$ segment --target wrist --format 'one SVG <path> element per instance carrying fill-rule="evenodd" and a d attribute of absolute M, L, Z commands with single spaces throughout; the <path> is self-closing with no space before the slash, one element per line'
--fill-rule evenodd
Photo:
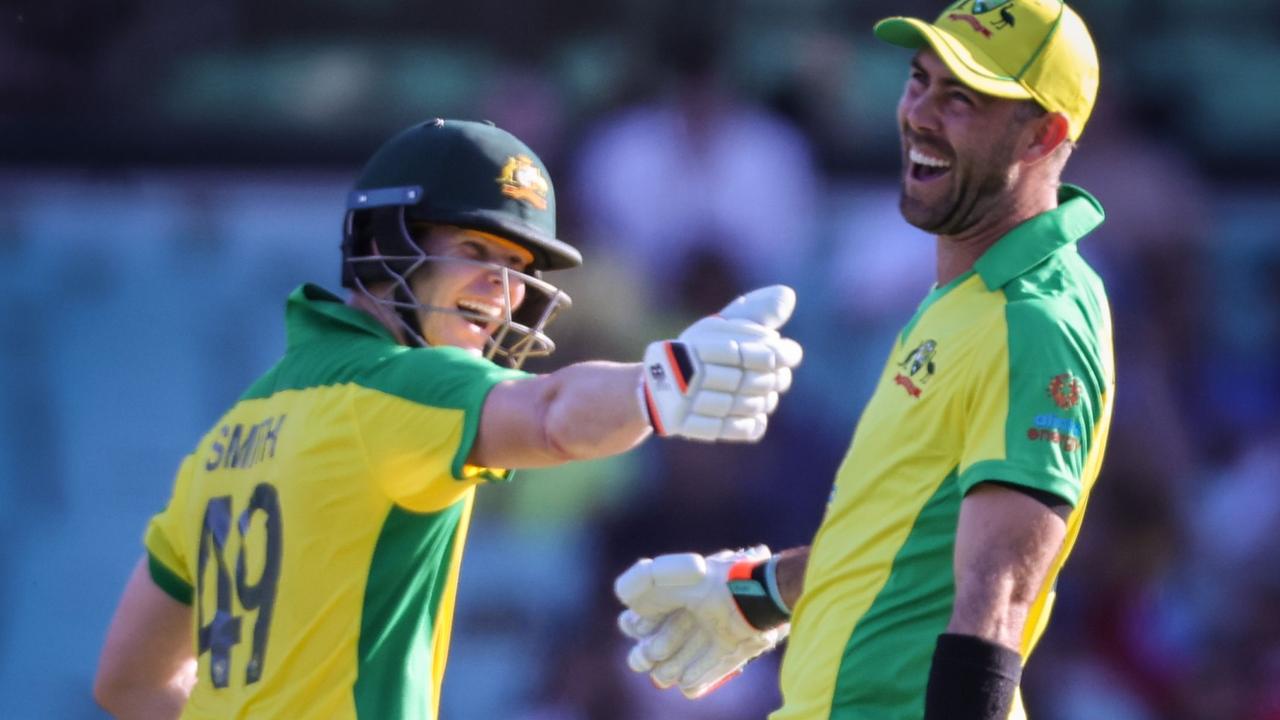
<path fill-rule="evenodd" d="M 728 588 L 744 620 L 756 630 L 766 631 L 789 622 L 792 613 L 782 597 L 777 584 L 777 565 L 781 556 L 775 555 L 763 561 L 743 560 L 730 567 L 727 579 Z"/>
<path fill-rule="evenodd" d="M 646 376 L 648 369 L 646 364 L 642 362 L 637 373 L 636 390 L 636 396 L 641 415 L 652 431 L 662 437 L 666 434 L 661 426 L 660 417 L 650 388 Z"/>
<path fill-rule="evenodd" d="M 926 690 L 924 720 L 1005 720 L 1008 716 L 1022 671 L 1022 658 L 1018 652 L 980 637 L 945 632 L 937 638 Z"/>

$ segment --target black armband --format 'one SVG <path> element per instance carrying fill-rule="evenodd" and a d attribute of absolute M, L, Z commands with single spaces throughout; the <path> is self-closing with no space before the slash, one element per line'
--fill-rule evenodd
<path fill-rule="evenodd" d="M 731 568 L 728 577 L 728 588 L 745 620 L 753 627 L 759 630 L 768 630 L 788 622 L 792 611 L 787 607 L 778 590 L 776 578 L 776 567 L 779 559 L 776 555 L 767 560 L 753 565 L 748 561 L 740 562 Z"/>
<path fill-rule="evenodd" d="M 948 633 L 938 636 L 926 688 L 924 720 L 1007 720 L 1022 673 L 1022 658 L 1018 652 L 978 637 Z"/>

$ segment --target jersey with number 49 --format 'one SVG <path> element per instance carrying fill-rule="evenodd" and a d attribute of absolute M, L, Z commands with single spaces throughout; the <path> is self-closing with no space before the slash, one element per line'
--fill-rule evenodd
<path fill-rule="evenodd" d="M 175 599 L 192 605 L 194 646 L 198 656 L 198 679 L 183 718 L 434 719 L 448 647 L 457 579 L 475 485 L 506 473 L 467 465 L 485 395 L 498 381 L 524 376 L 454 348 L 405 348 L 373 318 L 310 284 L 293 292 L 287 306 L 288 343 L 285 357 L 249 389 L 181 464 L 167 508 L 152 519 L 145 537 L 152 579 Z"/>

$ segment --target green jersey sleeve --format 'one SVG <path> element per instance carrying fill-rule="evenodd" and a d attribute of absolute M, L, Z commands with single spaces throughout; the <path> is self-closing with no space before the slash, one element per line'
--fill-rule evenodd
<path fill-rule="evenodd" d="M 959 484 L 963 493 L 982 481 L 995 480 L 1042 490 L 1062 498 L 1074 507 L 1079 501 L 1086 460 L 1104 408 L 1105 377 L 1097 337 L 1090 327 L 1046 301 L 1010 303 L 1006 308 L 1007 344 L 991 348 L 984 363 L 979 362 L 968 405 L 965 449 L 960 468 Z"/>

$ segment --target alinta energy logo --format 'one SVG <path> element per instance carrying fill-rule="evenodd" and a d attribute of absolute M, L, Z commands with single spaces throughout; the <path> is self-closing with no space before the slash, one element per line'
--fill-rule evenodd
<path fill-rule="evenodd" d="M 1027 438 L 1032 441 L 1041 441 L 1060 446 L 1065 452 L 1074 452 L 1080 448 L 1083 431 L 1081 424 L 1074 419 L 1062 418 L 1052 414 L 1041 414 L 1034 418 L 1032 427 L 1027 429 Z"/>
<path fill-rule="evenodd" d="M 1073 452 L 1081 447 L 1083 428 L 1077 420 L 1066 418 L 1050 413 L 1035 416 L 1032 427 L 1027 430 L 1028 439 L 1034 441 L 1043 441 L 1060 446 L 1065 452 Z M 1063 411 L 1070 411 L 1078 405 L 1082 396 L 1082 383 L 1070 373 L 1061 373 L 1050 379 L 1046 392 L 1056 407 Z"/>
<path fill-rule="evenodd" d="M 920 386 L 926 384 L 933 376 L 937 369 L 934 360 L 937 349 L 937 342 L 931 339 L 923 342 L 917 346 L 898 364 L 899 368 L 906 371 L 905 375 L 901 372 L 897 373 L 894 382 L 904 388 L 911 397 L 916 398 L 921 397 L 923 391 Z"/>

